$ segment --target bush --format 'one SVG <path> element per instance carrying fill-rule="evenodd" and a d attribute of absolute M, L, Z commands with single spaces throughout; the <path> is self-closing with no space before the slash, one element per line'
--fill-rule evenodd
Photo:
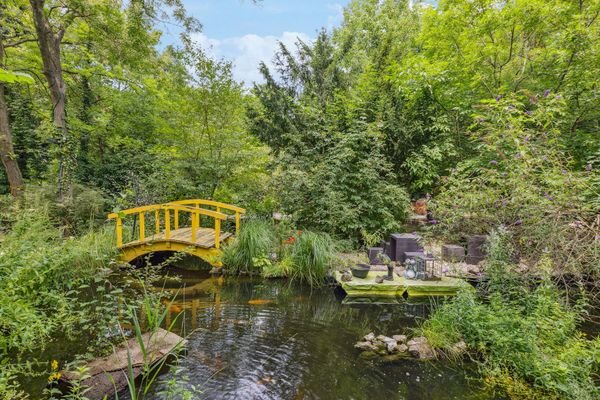
<path fill-rule="evenodd" d="M 551 257 L 559 272 L 599 274 L 600 254 L 597 250 L 600 219 L 594 201 L 599 195 L 589 185 L 591 171 L 572 171 L 570 163 L 557 143 L 561 141 L 559 125 L 560 117 L 565 110 L 561 99 L 552 97 L 539 99 L 538 105 L 531 105 L 528 99 L 512 97 L 482 103 L 472 134 L 478 146 L 478 158 L 462 162 L 452 173 L 430 205 L 438 221 L 433 230 L 450 240 L 459 240 L 463 235 L 486 234 L 503 224 L 510 232 L 515 257 L 534 267 L 545 257 Z"/>
<path fill-rule="evenodd" d="M 258 270 L 264 260 L 268 260 L 274 246 L 274 237 L 273 228 L 270 223 L 259 219 L 255 219 L 244 222 L 240 230 L 239 234 L 232 243 L 224 247 L 222 256 L 222 260 L 225 270 L 233 274 L 237 274 L 241 272 L 250 272 Z"/>
<path fill-rule="evenodd" d="M 479 363 L 488 383 L 499 387 L 512 398 L 565 398 L 582 400 L 596 398 L 600 393 L 594 382 L 600 366 L 600 339 L 588 340 L 577 330 L 577 325 L 581 320 L 582 308 L 567 306 L 561 299 L 561 294 L 546 274 L 541 282 L 527 282 L 515 274 L 514 267 L 506 262 L 506 257 L 511 251 L 505 247 L 509 242 L 505 231 L 491 235 L 489 264 L 495 266 L 489 270 L 490 280 L 487 295 L 482 297 L 471 291 L 461 291 L 455 299 L 438 308 L 422 326 L 423 333 L 434 347 L 450 352 L 453 344 L 460 340 L 464 340 L 473 356 Z"/>
<path fill-rule="evenodd" d="M 92 232 L 78 239 L 72 238 L 64 240 L 59 229 L 53 227 L 45 210 L 27 209 L 16 213 L 11 231 L 5 236 L 0 251 L 0 331 L 4 332 L 0 337 L 0 354 L 13 350 L 26 351 L 42 347 L 50 334 L 58 329 L 62 329 L 66 332 L 75 329 L 80 316 L 90 317 L 91 313 L 84 312 L 78 315 L 78 294 L 82 286 L 87 286 L 100 277 L 99 271 L 104 270 L 114 255 L 113 236 L 111 231 L 107 229 L 97 232 Z"/>

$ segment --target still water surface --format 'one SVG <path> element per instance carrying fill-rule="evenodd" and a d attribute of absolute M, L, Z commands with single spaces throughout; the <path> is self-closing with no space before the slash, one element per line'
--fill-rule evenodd
<path fill-rule="evenodd" d="M 160 382 L 154 388 L 151 398 L 160 399 L 170 382 L 176 381 L 180 386 L 199 388 L 203 399 L 322 399 L 400 399 L 404 400 L 489 399 L 468 369 L 443 365 L 437 362 L 423 362 L 407 359 L 389 365 L 362 359 L 353 345 L 361 336 L 371 331 L 388 335 L 404 333 L 416 325 L 418 319 L 426 316 L 430 306 L 429 302 L 412 304 L 346 304 L 332 288 L 313 290 L 283 281 L 242 278 L 209 278 L 196 272 L 170 271 L 182 277 L 178 298 L 171 306 L 170 323 L 179 314 L 174 330 L 188 338 L 188 352 L 180 358 L 177 375 L 172 371 L 160 376 Z"/>

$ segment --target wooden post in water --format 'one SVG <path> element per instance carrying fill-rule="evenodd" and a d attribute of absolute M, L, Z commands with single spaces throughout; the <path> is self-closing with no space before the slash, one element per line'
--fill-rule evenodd
<path fill-rule="evenodd" d="M 140 241 L 144 241 L 145 239 L 145 217 L 144 212 L 140 212 L 139 215 L 139 239 Z"/>

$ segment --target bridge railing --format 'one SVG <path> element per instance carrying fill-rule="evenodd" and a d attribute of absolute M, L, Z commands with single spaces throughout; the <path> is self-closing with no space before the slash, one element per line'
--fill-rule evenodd
<path fill-rule="evenodd" d="M 179 229 L 179 213 L 189 213 L 191 217 L 191 241 L 195 244 L 197 237 L 197 233 L 200 226 L 200 216 L 204 215 L 214 219 L 215 243 L 215 248 L 220 248 L 220 243 L 221 221 L 226 220 L 228 216 L 223 213 L 198 207 L 190 207 L 185 205 L 174 203 L 168 203 L 164 204 L 152 205 L 138 207 L 109 214 L 107 218 L 116 220 L 116 234 L 117 246 L 120 248 L 124 246 L 123 241 L 123 218 L 133 215 L 138 217 L 139 223 L 139 241 L 144 241 L 146 237 L 146 214 L 150 213 L 154 213 L 155 234 L 161 233 L 161 215 L 163 216 L 164 226 L 165 240 L 171 239 L 171 221 L 173 220 L 174 229 Z"/>
<path fill-rule="evenodd" d="M 168 204 L 175 204 L 189 206 L 198 209 L 206 210 L 206 208 L 202 208 L 202 206 L 214 207 L 216 212 L 220 213 L 225 211 L 231 213 L 230 215 L 235 216 L 236 235 L 239 233 L 241 220 L 241 216 L 246 213 L 246 209 L 232 205 L 224 203 L 211 200 L 197 199 L 192 199 L 188 200 L 184 200 L 171 202 Z"/>

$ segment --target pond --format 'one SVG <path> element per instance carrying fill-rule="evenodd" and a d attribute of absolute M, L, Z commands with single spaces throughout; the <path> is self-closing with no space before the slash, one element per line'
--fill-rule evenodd
<path fill-rule="evenodd" d="M 454 367 L 437 362 L 425 362 L 408 359 L 388 365 L 362 359 L 353 345 L 361 336 L 371 331 L 388 335 L 403 333 L 416 325 L 418 319 L 426 316 L 430 307 L 430 302 L 393 304 L 345 304 L 333 288 L 311 289 L 284 281 L 246 278 L 211 278 L 198 272 L 170 270 L 182 278 L 177 300 L 171 305 L 170 322 L 174 322 L 174 330 L 188 338 L 187 353 L 181 356 L 176 373 L 172 370 L 161 376 L 150 397 L 159 400 L 172 382 L 188 388 L 195 386 L 200 390 L 199 398 L 210 399 L 427 399 L 490 399 L 468 367 Z"/>

